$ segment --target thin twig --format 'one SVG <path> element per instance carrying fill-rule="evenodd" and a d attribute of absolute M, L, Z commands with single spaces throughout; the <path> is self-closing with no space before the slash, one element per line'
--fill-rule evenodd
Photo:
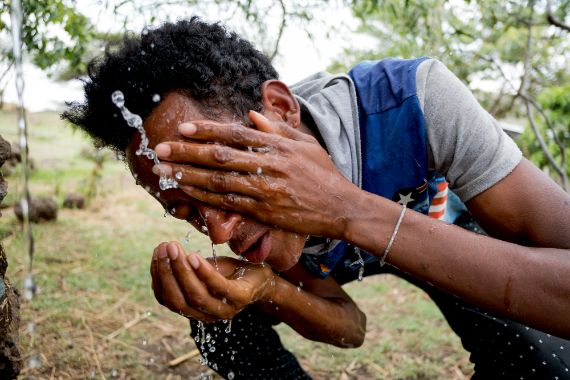
<path fill-rule="evenodd" d="M 169 367 L 174 367 L 200 354 L 199 349 L 195 349 L 183 355 L 168 362 Z"/>
<path fill-rule="evenodd" d="M 525 53 L 523 75 L 521 79 L 521 84 L 518 93 L 523 99 L 524 101 L 528 119 L 531 127 L 536 137 L 543 152 L 553 168 L 562 179 L 562 185 L 567 192 L 568 183 L 565 181 L 566 176 L 565 173 L 565 169 L 558 164 L 549 150 L 547 145 L 534 120 L 531 106 L 532 104 L 528 95 L 527 90 L 529 83 L 529 74 L 531 69 L 530 56 L 531 58 L 532 35 L 532 20 L 534 13 L 534 2 L 529 0 L 529 4 L 531 12 L 527 24 L 527 40 Z"/>
<path fill-rule="evenodd" d="M 149 316 L 147 313 L 143 313 L 138 315 L 134 318 L 126 323 L 121 327 L 108 335 L 107 335 L 106 339 L 112 339 L 116 337 L 122 332 L 129 329 L 137 324 L 141 321 L 145 319 Z"/>
<path fill-rule="evenodd" d="M 552 11 L 551 6 L 551 1 L 547 0 L 547 19 L 550 24 L 558 27 L 569 32 L 570 32 L 570 25 L 566 24 L 561 20 L 556 17 Z"/>
<path fill-rule="evenodd" d="M 133 291 L 129 291 L 115 303 L 105 310 L 97 315 L 98 319 L 103 319 L 112 312 L 119 308 L 124 303 L 128 300 L 131 295 L 132 295 Z"/>
<path fill-rule="evenodd" d="M 122 346 L 136 351 L 144 355 L 150 356 L 152 354 L 142 349 L 124 342 L 118 339 L 114 338 L 108 338 L 102 335 L 99 335 L 101 338 L 106 339 L 111 343 L 116 343 L 122 345 Z"/>
<path fill-rule="evenodd" d="M 104 374 L 103 373 L 96 349 L 95 342 L 91 328 L 88 325 L 85 320 L 85 318 L 82 318 L 82 323 L 88 332 L 89 336 L 90 343 L 97 369 L 102 379 L 105 380 L 106 378 Z"/>
<path fill-rule="evenodd" d="M 279 49 L 279 45 L 284 32 L 288 15 L 285 5 L 283 0 L 279 0 L 279 3 L 281 7 L 282 11 L 282 17 L 280 26 L 273 51 L 269 58 L 270 61 L 273 61 L 277 54 Z"/>

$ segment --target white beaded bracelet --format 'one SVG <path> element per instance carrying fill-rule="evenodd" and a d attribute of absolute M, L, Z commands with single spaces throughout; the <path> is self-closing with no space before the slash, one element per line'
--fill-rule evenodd
<path fill-rule="evenodd" d="M 389 252 L 390 251 L 399 229 L 404 217 L 407 208 L 405 204 L 404 204 L 398 220 L 395 226 L 394 230 L 392 234 L 385 250 L 381 258 L 379 263 L 381 267 L 385 265 L 385 261 Z"/>

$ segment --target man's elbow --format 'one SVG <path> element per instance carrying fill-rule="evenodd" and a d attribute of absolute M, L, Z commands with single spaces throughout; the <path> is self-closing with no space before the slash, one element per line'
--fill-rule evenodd
<path fill-rule="evenodd" d="M 358 311 L 358 316 L 357 321 L 346 335 L 346 336 L 341 337 L 341 339 L 335 343 L 336 346 L 342 348 L 357 348 L 361 346 L 364 342 L 365 337 L 366 333 L 366 315 L 359 310 Z"/>

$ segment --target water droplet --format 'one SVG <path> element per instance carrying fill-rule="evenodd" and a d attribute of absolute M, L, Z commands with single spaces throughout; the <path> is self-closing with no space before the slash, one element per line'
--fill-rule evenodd
<path fill-rule="evenodd" d="M 113 367 L 111 374 L 112 377 L 117 377 L 118 375 L 118 371 L 114 368 Z"/>
<path fill-rule="evenodd" d="M 152 101 L 156 103 L 160 102 L 160 100 L 161 98 L 159 94 L 154 94 L 152 98 Z"/>
<path fill-rule="evenodd" d="M 228 380 L 233 380 L 235 378 L 235 374 L 230 370 L 228 373 Z M 233 361 L 233 356 L 231 358 Z"/>
<path fill-rule="evenodd" d="M 171 208 L 169 212 L 171 215 L 175 215 L 176 211 L 176 208 L 172 207 L 174 208 Z"/>
<path fill-rule="evenodd" d="M 153 43 L 150 44 L 151 49 L 153 49 L 155 46 L 155 44 Z"/>
<path fill-rule="evenodd" d="M 37 289 L 34 278 L 33 274 L 29 273 L 25 276 L 24 283 L 24 299 L 28 300 L 28 301 L 32 299 L 36 293 Z"/>
<path fill-rule="evenodd" d="M 141 34 L 143 35 L 147 35 L 148 33 L 149 32 L 147 27 L 145 26 L 142 30 Z"/>
<path fill-rule="evenodd" d="M 35 354 L 31 355 L 28 361 L 28 367 L 31 369 L 36 369 L 40 368 L 42 364 L 41 362 L 41 358 L 37 353 L 33 353 Z"/>
<path fill-rule="evenodd" d="M 184 238 L 184 242 L 187 244 L 191 243 L 190 242 L 190 238 L 192 233 L 192 230 L 189 230 L 185 236 Z"/>
<path fill-rule="evenodd" d="M 258 167 L 256 170 L 256 174 L 259 175 L 263 174 L 261 173 L 263 172 L 261 167 Z"/>
<path fill-rule="evenodd" d="M 175 177 L 177 180 L 181 180 L 183 175 L 182 176 L 182 172 L 176 172 Z"/>
<path fill-rule="evenodd" d="M 209 351 L 209 352 L 213 352 L 211 353 L 215 352 L 215 347 L 214 346 L 210 346 Z"/>
<path fill-rule="evenodd" d="M 229 320 L 228 323 L 227 327 L 225 329 L 225 333 L 229 333 L 231 332 L 232 320 Z"/>

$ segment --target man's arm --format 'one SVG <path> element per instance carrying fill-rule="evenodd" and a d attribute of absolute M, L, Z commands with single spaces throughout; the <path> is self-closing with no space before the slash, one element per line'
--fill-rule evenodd
<path fill-rule="evenodd" d="M 287 324 L 304 337 L 311 340 L 332 344 L 339 347 L 351 348 L 361 346 L 364 340 L 366 329 L 366 317 L 350 297 L 331 276 L 324 279 L 317 278 L 308 273 L 302 264 L 298 263 L 291 269 L 281 274 L 283 278 L 276 282 L 274 294 L 267 300 L 263 300 L 257 304 L 262 310 Z M 303 284 L 299 288 L 294 284 Z"/>
<path fill-rule="evenodd" d="M 412 211 L 406 213 L 388 257 L 387 262 L 415 276 L 480 306 L 565 338 L 570 337 L 570 324 L 567 317 L 570 311 L 570 197 L 524 158 L 512 173 L 487 190 L 471 199 L 467 204 L 474 217 L 492 237 L 481 236 Z M 383 198 L 354 190 L 352 197 L 352 210 L 347 210 L 347 228 L 342 238 L 378 256 L 382 256 L 403 207 Z"/>
<path fill-rule="evenodd" d="M 469 201 L 468 205 L 477 219 L 494 237 L 480 236 L 410 210 L 406 213 L 387 261 L 405 271 L 484 308 L 492 310 L 537 328 L 566 338 L 570 337 L 570 325 L 566 317 L 570 312 L 570 196 L 524 159 L 510 174 Z M 346 180 L 338 171 L 315 139 L 278 122 L 272 122 L 255 113 L 251 117 L 261 131 L 236 126 L 194 121 L 180 130 L 183 134 L 197 140 L 217 141 L 244 149 L 236 149 L 221 145 L 208 145 L 207 153 L 202 145 L 201 156 L 192 156 L 194 143 L 172 144 L 169 158 L 173 161 L 196 163 L 216 168 L 211 170 L 170 163 L 168 169 L 182 172 L 181 189 L 194 198 L 220 208 L 232 210 L 253 216 L 266 223 L 299 233 L 324 236 L 345 240 L 377 256 L 382 256 L 401 212 L 401 206 L 389 200 L 363 191 Z M 242 172 L 256 173 L 256 168 L 263 167 L 263 175 L 237 174 L 231 172 L 238 163 Z M 244 151 L 246 146 L 265 147 L 261 153 Z M 283 136 L 265 132 L 280 128 Z M 225 157 L 216 161 L 212 157 Z"/>
<path fill-rule="evenodd" d="M 187 258 L 177 243 L 163 243 L 156 248 L 151 267 L 154 295 L 160 303 L 179 314 L 209 322 L 222 319 L 230 319 L 249 304 L 255 303 L 261 310 L 286 323 L 303 336 L 309 339 L 348 348 L 360 346 L 364 339 L 366 323 L 366 318 L 353 301 L 332 278 L 323 280 L 313 277 L 299 264 L 281 276 L 276 275 L 266 266 L 252 264 L 226 257 L 218 257 L 217 262 L 219 271 L 199 255 L 191 253 Z"/>

